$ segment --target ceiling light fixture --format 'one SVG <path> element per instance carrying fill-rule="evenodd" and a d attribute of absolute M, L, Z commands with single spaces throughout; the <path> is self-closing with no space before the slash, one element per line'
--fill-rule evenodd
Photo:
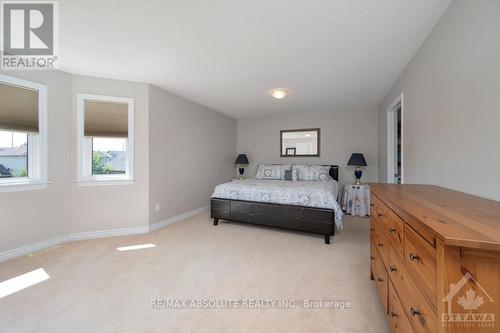
<path fill-rule="evenodd" d="M 270 93 L 273 97 L 277 99 L 281 99 L 287 96 L 288 94 L 288 90 L 283 88 L 275 88 L 270 91 Z"/>

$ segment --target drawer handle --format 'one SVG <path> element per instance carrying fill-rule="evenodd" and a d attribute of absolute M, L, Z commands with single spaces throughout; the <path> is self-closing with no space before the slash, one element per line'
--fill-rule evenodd
<path fill-rule="evenodd" d="M 375 257 L 374 256 L 370 256 L 371 261 L 372 260 L 375 260 Z"/>
<path fill-rule="evenodd" d="M 383 244 L 382 243 L 378 243 L 378 247 L 383 247 Z"/>
<path fill-rule="evenodd" d="M 410 253 L 409 256 L 410 260 L 413 261 L 418 260 L 416 261 L 420 260 L 420 257 L 419 256 L 412 253 Z"/>
<path fill-rule="evenodd" d="M 395 228 L 389 228 L 389 232 L 393 233 L 397 231 L 396 230 Z"/>
<path fill-rule="evenodd" d="M 378 217 L 383 217 L 384 215 L 380 213 L 379 212 Z"/>
<path fill-rule="evenodd" d="M 373 228 L 371 228 L 371 231 L 375 231 L 375 229 Z"/>
<path fill-rule="evenodd" d="M 416 315 L 420 316 L 420 312 L 416 309 L 414 309 L 413 307 L 409 310 L 411 311 L 411 315 L 414 316 L 418 316 Z"/>
<path fill-rule="evenodd" d="M 391 311 L 391 316 L 394 317 L 398 317 L 398 314 Z"/>
<path fill-rule="evenodd" d="M 372 203 L 372 204 L 369 205 L 372 207 L 376 206 Z"/>
<path fill-rule="evenodd" d="M 380 282 L 381 282 L 385 281 L 381 278 L 378 278 L 379 283 Z"/>
<path fill-rule="evenodd" d="M 390 272 L 394 272 L 397 271 L 396 267 L 392 266 L 389 266 L 389 268 Z"/>

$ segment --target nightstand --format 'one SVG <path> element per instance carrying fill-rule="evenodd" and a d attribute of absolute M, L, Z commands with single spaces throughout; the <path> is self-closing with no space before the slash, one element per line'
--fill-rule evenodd
<path fill-rule="evenodd" d="M 365 184 L 360 185 L 344 185 L 341 197 L 340 205 L 343 211 L 350 215 L 355 216 L 365 217 L 370 215 L 370 186 Z"/>

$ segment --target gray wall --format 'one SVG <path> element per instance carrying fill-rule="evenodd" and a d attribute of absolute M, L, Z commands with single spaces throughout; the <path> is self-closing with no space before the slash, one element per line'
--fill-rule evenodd
<path fill-rule="evenodd" d="M 148 137 L 149 84 L 74 75 L 72 83 L 73 89 L 73 119 L 71 123 L 72 131 L 71 141 L 72 163 L 71 168 L 74 179 L 76 179 L 76 108 L 77 94 L 81 93 L 134 98 L 134 154 L 135 182 L 131 185 L 105 186 L 79 186 L 75 183 L 71 183 L 71 232 L 84 232 L 144 226 L 148 225 L 148 188 L 149 184 Z"/>
<path fill-rule="evenodd" d="M 500 0 L 455 0 L 450 6 L 380 105 L 379 112 L 379 181 L 387 181 L 387 122 L 386 109 L 404 91 L 404 162 L 405 182 L 434 184 L 500 201 L 500 181 L 496 172 L 500 163 L 500 129 Z"/>
<path fill-rule="evenodd" d="M 378 178 L 377 153 L 377 109 L 372 109 L 364 110 L 297 113 L 246 119 L 238 119 L 237 124 L 237 153 L 247 153 L 250 164 L 244 173 L 248 177 L 255 177 L 257 164 L 268 163 L 297 164 L 338 164 L 340 168 L 339 182 L 342 184 L 354 182 L 353 169 L 346 167 L 348 160 L 353 152 L 362 152 L 366 158 L 368 166 L 364 172 L 362 182 L 376 182 Z M 321 156 L 314 158 L 288 157 L 280 158 L 280 129 L 299 129 L 301 128 L 321 128 Z"/>
<path fill-rule="evenodd" d="M 233 167 L 236 151 L 236 120 L 165 91 L 154 86 L 150 86 L 149 143 L 149 152 L 150 162 L 149 166 L 150 184 L 149 190 L 150 224 L 208 205 L 214 187 L 218 184 L 230 180 L 233 175 Z M 161 207 L 159 211 L 155 211 L 154 204 L 159 202 Z"/>
<path fill-rule="evenodd" d="M 0 252 L 16 248 L 25 245 L 55 238 L 69 233 L 70 204 L 69 185 L 73 179 L 73 170 L 71 162 L 73 149 L 71 138 L 71 127 L 68 125 L 72 123 L 71 110 L 71 75 L 60 71 L 0 71 L 3 74 L 47 85 L 48 89 L 48 178 L 50 185 L 44 190 L 20 192 L 0 193 Z"/>
<path fill-rule="evenodd" d="M 0 253 L 27 245 L 74 233 L 144 226 L 207 205 L 214 186 L 231 178 L 236 150 L 236 120 L 147 84 L 74 75 L 59 71 L 35 71 L 15 72 L 9 71 L 4 74 L 48 85 L 48 179 L 50 184 L 46 190 L 0 193 Z M 85 93 L 135 98 L 135 181 L 133 185 L 81 187 L 76 184 L 76 93 Z M 159 202 L 163 205 L 159 212 L 154 211 L 155 202 Z"/>

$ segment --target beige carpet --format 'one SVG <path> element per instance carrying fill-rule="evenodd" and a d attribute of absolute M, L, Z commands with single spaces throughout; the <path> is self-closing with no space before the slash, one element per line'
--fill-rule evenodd
<path fill-rule="evenodd" d="M 0 299 L 0 332 L 298 332 L 389 332 L 375 284 L 369 278 L 369 220 L 346 216 L 344 220 L 345 229 L 338 233 L 331 245 L 325 245 L 322 236 L 259 227 L 221 221 L 215 228 L 206 213 L 150 234 L 68 243 L 59 250 L 33 257 L 22 257 L 0 264 L 0 282 L 42 267 L 51 279 Z M 295 300 L 296 304 L 305 299 L 328 300 L 351 300 L 352 309 L 261 308 L 257 309 L 152 309 L 151 299 L 257 300 L 278 299 Z M 119 253 L 115 247 L 151 243 L 158 247 Z"/>

